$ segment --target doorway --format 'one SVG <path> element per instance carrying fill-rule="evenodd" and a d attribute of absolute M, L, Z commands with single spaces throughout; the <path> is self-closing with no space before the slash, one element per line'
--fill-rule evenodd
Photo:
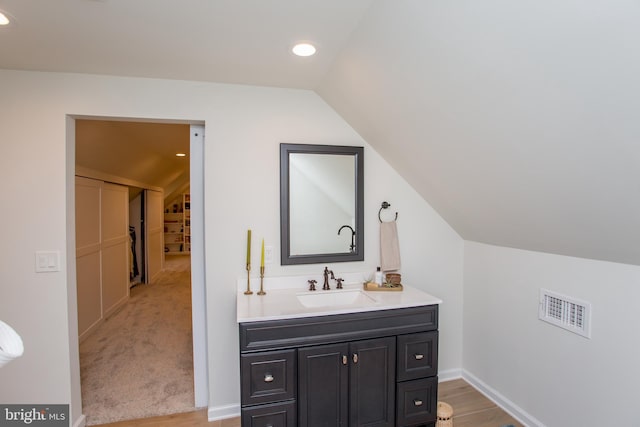
<path fill-rule="evenodd" d="M 188 144 L 191 155 L 187 159 L 190 166 L 190 171 L 187 177 L 192 185 L 192 209 L 193 213 L 192 224 L 194 239 L 192 243 L 191 276 L 193 347 L 193 386 L 195 390 L 194 408 L 206 406 L 208 402 L 208 384 L 206 372 L 206 348 L 204 304 L 204 241 L 202 236 L 196 237 L 198 232 L 203 233 L 203 216 L 201 211 L 203 204 L 203 182 L 202 159 L 204 140 L 204 126 L 184 124 L 189 128 Z M 175 122 L 140 121 L 146 125 L 154 125 L 160 128 L 167 124 L 175 124 Z M 124 185 L 141 187 L 144 182 L 134 179 L 125 180 Z M 103 170 L 98 174 L 104 177 L 124 175 L 122 171 L 115 171 L 111 174 Z M 108 121 L 107 125 L 117 125 L 123 119 L 115 120 L 99 118 L 95 120 Z M 86 173 L 86 166 L 76 167 L 76 172 Z M 139 168 L 144 169 L 147 165 L 142 161 Z M 77 141 L 68 141 L 68 144 L 76 144 Z M 113 152 L 101 155 L 112 156 Z M 95 149 L 95 156 L 101 156 Z M 94 120 L 84 118 L 75 120 Z M 155 155 L 151 150 L 149 156 Z M 127 118 L 126 123 L 132 123 Z M 72 252 L 69 256 L 75 256 Z M 76 307 L 70 307 L 71 311 Z"/>

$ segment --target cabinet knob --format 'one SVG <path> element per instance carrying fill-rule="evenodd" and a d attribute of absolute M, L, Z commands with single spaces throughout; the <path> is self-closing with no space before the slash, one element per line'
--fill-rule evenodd
<path fill-rule="evenodd" d="M 348 357 L 345 355 L 343 355 L 342 358 L 342 363 L 343 365 L 347 365 L 348 363 Z"/>
<path fill-rule="evenodd" d="M 418 360 L 422 360 L 424 357 L 424 355 L 422 354 L 414 354 L 415 359 Z"/>
<path fill-rule="evenodd" d="M 421 406 L 423 405 L 423 401 L 419 399 L 414 399 L 414 405 L 417 406 Z"/>
<path fill-rule="evenodd" d="M 274 378 L 272 374 L 265 374 L 264 378 L 264 382 L 265 382 L 269 383 L 274 381 Z"/>
<path fill-rule="evenodd" d="M 353 360 L 354 364 L 357 364 L 358 362 L 358 355 L 359 354 L 355 353 L 353 355 Z"/>

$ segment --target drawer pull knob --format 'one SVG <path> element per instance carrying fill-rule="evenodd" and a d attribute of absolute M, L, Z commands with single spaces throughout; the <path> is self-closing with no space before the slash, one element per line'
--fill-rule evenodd
<path fill-rule="evenodd" d="M 419 399 L 414 399 L 414 405 L 417 406 L 421 406 L 423 405 L 423 401 Z"/>
<path fill-rule="evenodd" d="M 265 382 L 269 383 L 274 381 L 274 378 L 272 374 L 265 374 L 264 381 Z"/>
<path fill-rule="evenodd" d="M 414 356 L 416 360 L 422 360 L 424 357 L 424 355 L 422 354 L 415 354 Z"/>
<path fill-rule="evenodd" d="M 358 354 L 356 353 L 354 354 L 353 355 L 353 360 L 354 364 L 357 364 L 358 362 Z"/>
<path fill-rule="evenodd" d="M 343 365 L 347 365 L 348 363 L 348 359 L 347 355 L 343 355 L 342 358 L 342 363 Z"/>

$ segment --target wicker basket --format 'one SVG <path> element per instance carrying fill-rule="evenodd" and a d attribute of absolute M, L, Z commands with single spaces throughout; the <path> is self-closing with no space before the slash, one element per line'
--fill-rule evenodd
<path fill-rule="evenodd" d="M 386 273 L 385 276 L 385 281 L 396 285 L 401 283 L 401 274 L 397 273 Z"/>
<path fill-rule="evenodd" d="M 453 411 L 452 406 L 444 402 L 437 402 L 437 418 L 436 427 L 453 427 Z"/>

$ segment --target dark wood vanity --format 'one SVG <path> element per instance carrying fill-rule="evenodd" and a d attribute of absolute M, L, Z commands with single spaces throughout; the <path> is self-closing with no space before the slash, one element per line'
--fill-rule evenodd
<path fill-rule="evenodd" d="M 424 306 L 288 319 L 245 322 L 239 323 L 240 349 L 242 427 L 384 426 L 435 426 L 437 401 L 438 321 L 438 304 Z"/>

